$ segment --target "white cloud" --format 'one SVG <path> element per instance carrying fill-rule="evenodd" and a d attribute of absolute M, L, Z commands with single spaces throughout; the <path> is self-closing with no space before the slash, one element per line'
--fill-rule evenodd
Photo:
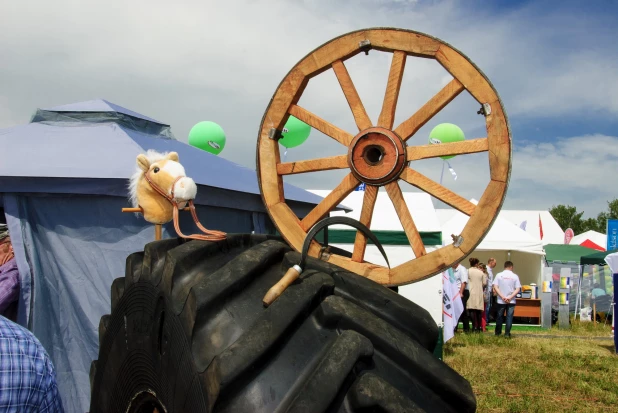
<path fill-rule="evenodd" d="M 568 12 L 555 5 L 534 4 L 497 14 L 459 2 L 375 1 L 295 1 L 272 0 L 198 1 L 166 2 L 159 0 L 81 2 L 62 0 L 31 5 L 27 2 L 4 2 L 0 16 L 0 104 L 0 128 L 26 122 L 37 107 L 45 107 L 101 97 L 171 124 L 175 135 L 184 142 L 192 125 L 202 120 L 214 120 L 223 126 L 229 139 L 222 157 L 255 168 L 255 144 L 260 121 L 273 92 L 290 68 L 315 47 L 343 33 L 366 27 L 387 26 L 409 28 L 437 36 L 465 53 L 486 73 L 502 97 L 510 119 L 556 116 L 615 116 L 618 112 L 618 50 L 611 44 L 616 33 L 607 16 L 592 16 Z M 526 144 L 516 135 L 513 177 L 507 205 L 546 207 L 564 197 L 569 176 L 557 167 L 563 158 L 575 163 L 567 149 L 582 150 L 570 139 L 555 141 L 553 150 Z M 406 68 L 396 123 L 402 122 L 443 86 L 451 77 L 434 60 L 410 59 Z M 360 55 L 346 63 L 372 120 L 378 117 L 391 57 L 372 51 L 369 56 Z M 339 126 L 354 133 L 355 124 L 334 76 L 329 71 L 312 80 L 300 103 Z M 483 119 L 476 114 L 479 105 L 464 92 L 413 138 L 414 144 L 424 143 L 432 126 L 447 120 L 461 125 L 468 138 L 484 136 Z M 476 155 L 452 160 L 461 178 L 455 182 L 446 174 L 444 184 L 478 198 L 486 185 L 487 157 Z M 287 160 L 312 158 L 346 152 L 339 145 L 315 132 L 302 149 L 290 149 Z M 572 192 L 596 186 L 599 162 L 580 160 Z M 293 177 L 290 182 L 316 188 L 332 186 L 338 172 Z M 440 160 L 419 162 L 418 169 L 439 180 Z M 589 203 L 604 206 L 606 193 L 596 192 Z M 543 166 L 536 165 L 539 151 L 547 151 Z"/>

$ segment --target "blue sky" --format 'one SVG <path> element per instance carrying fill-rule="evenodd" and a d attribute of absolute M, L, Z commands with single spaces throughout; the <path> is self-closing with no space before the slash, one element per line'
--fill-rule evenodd
<path fill-rule="evenodd" d="M 24 2 L 4 2 L 0 15 L 0 128 L 27 122 L 36 108 L 102 98 L 172 124 L 174 134 L 184 142 L 192 125 L 203 120 L 213 120 L 223 127 L 229 139 L 221 157 L 255 168 L 255 143 L 260 121 L 274 90 L 290 68 L 315 47 L 346 32 L 367 27 L 384 26 L 408 28 L 436 36 L 462 51 L 489 77 L 503 100 L 513 133 L 513 169 L 505 209 L 546 209 L 561 202 L 579 206 L 588 217 L 605 209 L 606 201 L 618 196 L 609 179 L 618 175 L 618 62 L 618 4 L 610 1 L 503 1 L 325 0 L 288 1 L 278 0 L 187 1 L 171 2 L 156 0 L 74 2 L 69 0 L 31 4 Z M 434 62 L 411 59 L 407 65 L 396 119 L 405 120 L 448 80 L 448 74 Z M 327 72 L 312 80 L 301 103 L 338 126 L 354 132 L 353 119 L 333 75 Z M 373 53 L 349 61 L 349 70 L 371 117 L 378 115 L 391 57 Z M 487 156 L 472 155 L 451 160 L 459 179 L 444 178 L 444 186 L 466 197 L 478 199 L 487 185 Z M 467 96 L 460 96 L 415 136 L 413 144 L 424 144 L 431 128 L 440 122 L 457 122 L 469 138 L 482 136 L 484 126 L 476 113 L 478 104 Z M 341 148 L 314 132 L 301 150 L 289 150 L 287 161 L 340 154 Z M 331 189 L 343 175 L 341 171 L 292 176 L 288 181 L 309 189 Z M 440 180 L 441 161 L 431 160 L 414 166 L 434 180 Z"/>

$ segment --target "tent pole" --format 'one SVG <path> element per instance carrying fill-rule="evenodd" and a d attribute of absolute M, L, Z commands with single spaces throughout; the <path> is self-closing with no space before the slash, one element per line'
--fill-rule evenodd
<path fill-rule="evenodd" d="M 579 273 L 577 279 L 577 295 L 575 298 L 575 314 L 573 318 L 573 320 L 577 320 L 577 310 L 579 306 L 579 321 L 581 321 L 582 317 L 581 311 L 582 307 L 582 282 L 584 271 L 584 266 L 581 264 L 579 264 Z"/>

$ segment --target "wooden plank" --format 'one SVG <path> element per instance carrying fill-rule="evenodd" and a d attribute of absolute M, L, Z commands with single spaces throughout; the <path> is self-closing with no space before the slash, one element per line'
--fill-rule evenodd
<path fill-rule="evenodd" d="M 412 185 L 424 191 L 461 212 L 469 216 L 473 213 L 476 208 L 474 204 L 434 181 L 428 178 L 422 174 L 408 167 L 406 167 L 400 176 L 400 178 Z"/>
<path fill-rule="evenodd" d="M 459 248 L 466 254 L 471 253 L 481 241 L 482 239 L 489 230 L 494 219 L 498 213 L 506 191 L 506 183 L 492 180 L 488 185 L 461 234 L 454 234 L 463 236 L 463 242 Z M 450 234 L 443 234 L 443 238 L 452 236 Z"/>
<path fill-rule="evenodd" d="M 332 67 L 335 73 L 353 114 L 354 118 L 359 130 L 363 130 L 373 126 L 369 116 L 368 116 L 350 76 L 344 64 L 341 60 L 333 62 Z"/>
<path fill-rule="evenodd" d="M 353 261 L 350 258 L 332 254 L 326 261 L 332 264 L 339 266 L 383 285 L 388 285 L 390 280 L 389 269 L 386 267 L 371 263 L 365 261 L 361 263 Z"/>
<path fill-rule="evenodd" d="M 289 113 L 304 122 L 328 136 L 348 147 L 352 141 L 354 137 L 347 132 L 333 125 L 329 122 L 322 119 L 316 115 L 297 105 L 290 105 Z"/>
<path fill-rule="evenodd" d="M 436 60 L 456 79 L 460 82 L 477 101 L 482 104 L 497 101 L 497 95 L 489 83 L 474 66 L 470 61 L 454 50 L 442 43 L 435 55 Z"/>
<path fill-rule="evenodd" d="M 343 179 L 341 183 L 318 204 L 300 223 L 302 229 L 306 232 L 316 224 L 320 220 L 324 217 L 360 184 L 360 181 L 350 173 Z"/>
<path fill-rule="evenodd" d="M 380 126 L 390 130 L 393 126 L 400 89 L 406 61 L 406 53 L 399 51 L 394 51 L 390 70 L 382 109 L 378 121 L 378 126 Z"/>
<path fill-rule="evenodd" d="M 267 136 L 261 138 L 258 142 L 258 177 L 261 187 L 261 192 L 267 208 L 273 205 L 284 201 L 283 182 L 281 176 L 277 174 L 277 166 L 280 162 L 279 144 Z"/>
<path fill-rule="evenodd" d="M 269 206 L 271 216 L 277 228 L 289 245 L 297 251 L 301 251 L 306 235 L 300 227 L 300 221 L 291 209 L 283 202 Z"/>
<path fill-rule="evenodd" d="M 464 89 L 462 85 L 457 79 L 454 79 L 450 82 L 434 96 L 413 115 L 402 123 L 395 129 L 395 133 L 399 135 L 405 142 L 407 140 L 412 136 L 449 103 L 463 91 Z"/>
<path fill-rule="evenodd" d="M 280 175 L 287 175 L 329 170 L 349 168 L 347 155 L 339 155 L 337 156 L 292 162 L 277 164 L 277 173 Z"/>
<path fill-rule="evenodd" d="M 507 122 L 499 102 L 497 101 L 491 103 L 491 114 L 486 118 L 489 146 L 489 162 L 491 179 L 496 181 L 507 182 L 509 177 L 511 165 L 511 140 L 507 126 Z"/>
<path fill-rule="evenodd" d="M 269 133 L 272 128 L 282 130 L 288 117 L 287 115 L 290 105 L 297 103 L 306 86 L 307 81 L 301 71 L 292 70 L 280 85 L 268 108 L 263 120 L 258 142 L 257 165 L 258 178 L 262 195 L 267 208 L 271 205 L 283 202 L 285 198 L 282 178 L 277 173 L 276 165 L 280 163 L 279 142 L 269 138 Z"/>
<path fill-rule="evenodd" d="M 375 204 L 378 192 L 378 187 L 374 186 L 367 186 L 364 193 L 362 209 L 361 208 L 360 222 L 368 228 L 370 228 L 372 218 Z M 361 231 L 357 231 L 353 250 L 352 261 L 359 262 L 363 261 L 367 243 L 367 238 Z"/>
<path fill-rule="evenodd" d="M 370 40 L 372 49 L 384 51 L 393 51 L 398 50 L 416 56 L 429 58 L 434 56 L 441 44 L 438 40 L 416 32 L 398 29 L 376 29 L 367 31 L 367 38 Z"/>
<path fill-rule="evenodd" d="M 415 225 L 404 199 L 400 187 L 396 181 L 386 185 L 385 188 L 395 208 L 397 214 L 412 248 L 416 257 L 420 257 L 426 254 L 426 251 L 419 232 Z"/>
<path fill-rule="evenodd" d="M 312 52 L 301 61 L 296 67 L 309 79 L 321 73 L 330 68 L 332 63 L 338 60 L 344 61 L 356 55 L 361 52 L 360 46 L 360 42 L 366 39 L 367 35 L 365 31 L 358 31 L 333 39 Z"/>
<path fill-rule="evenodd" d="M 459 155 L 484 152 L 489 150 L 489 143 L 487 138 L 480 138 L 476 139 L 472 139 L 459 142 L 413 146 L 407 146 L 407 161 L 412 161 L 424 159 L 433 158 L 444 156 Z"/>
<path fill-rule="evenodd" d="M 450 265 L 464 256 L 462 252 L 451 244 L 446 245 L 423 256 L 403 263 L 393 268 L 390 273 L 391 277 L 389 283 L 391 285 L 404 285 L 424 280 L 447 269 Z"/>

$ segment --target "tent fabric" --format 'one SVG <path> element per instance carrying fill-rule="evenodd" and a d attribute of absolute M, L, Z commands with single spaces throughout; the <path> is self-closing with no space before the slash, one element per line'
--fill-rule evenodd
<path fill-rule="evenodd" d="M 409 241 L 404 231 L 395 231 L 373 230 L 372 231 L 383 245 L 409 245 Z M 338 244 L 353 244 L 355 240 L 357 232 L 355 229 L 351 230 L 337 229 L 330 229 L 328 232 L 328 239 L 329 243 Z M 420 233 L 424 245 L 442 245 L 442 233 L 438 231 L 429 232 L 425 231 Z"/>
<path fill-rule="evenodd" d="M 440 230 L 440 224 L 437 218 L 433 204 L 429 195 L 425 193 L 415 192 L 403 192 L 403 197 L 410 211 L 419 232 L 435 232 Z M 402 227 L 392 203 L 387 193 L 383 191 L 379 191 L 374 208 L 374 212 L 371 223 L 371 230 L 398 231 L 402 231 Z M 352 191 L 341 203 L 341 208 L 345 207 L 352 210 L 346 213 L 342 211 L 332 212 L 331 216 L 344 215 L 359 221 L 365 192 L 363 191 Z M 327 196 L 331 191 L 329 190 L 308 190 L 312 193 L 323 198 Z M 340 225 L 334 225 L 329 228 L 329 234 L 331 229 L 349 229 L 349 227 Z"/>
<path fill-rule="evenodd" d="M 81 196 L 69 198 L 62 196 L 27 196 L 4 194 L 5 213 L 13 239 L 21 241 L 21 248 L 16 248 L 16 257 L 21 261 L 21 298 L 18 310 L 20 324 L 25 325 L 34 333 L 48 351 L 57 370 L 59 387 L 67 412 L 84 412 L 88 410 L 90 397 L 89 376 L 90 363 L 98 357 L 98 328 L 100 317 L 110 311 L 110 285 L 115 278 L 124 276 L 127 254 L 143 249 L 145 244 L 154 240 L 154 227 L 133 214 L 122 213 L 121 208 L 127 205 L 122 198 L 103 196 Z M 207 228 L 216 228 L 230 233 L 273 232 L 264 213 L 210 207 L 197 205 L 198 217 Z M 181 214 L 181 228 L 186 233 L 199 233 L 189 214 Z M 163 237 L 175 237 L 175 232 L 171 223 L 164 226 Z M 29 278 L 22 270 L 25 265 L 29 270 Z M 27 321 L 24 313 L 32 315 Z M 19 232 L 13 233 L 14 228 L 20 228 Z"/>
<path fill-rule="evenodd" d="M 476 250 L 499 251 L 507 250 L 524 252 L 539 255 L 545 255 L 541 241 L 534 238 L 525 231 L 504 219 L 497 217 L 489 231 L 477 247 Z M 470 218 L 457 210 L 452 218 L 442 225 L 442 233 L 444 239 L 449 239 L 450 234 L 460 234 Z"/>
<path fill-rule="evenodd" d="M 613 254 L 618 253 L 618 249 L 614 249 L 616 250 L 597 252 L 581 256 L 580 261 L 580 265 L 605 265 L 606 263 L 605 258 L 609 255 Z"/>
<path fill-rule="evenodd" d="M 550 213 L 546 210 L 500 210 L 499 217 L 519 227 L 523 226 L 526 232 L 535 239 L 541 241 L 542 245 L 564 243 L 564 232 Z M 541 221 L 543 237 L 541 239 L 541 228 L 539 224 L 539 220 Z"/>
<path fill-rule="evenodd" d="M 0 152 L 4 156 L 0 166 L 0 177 L 4 178 L 3 187 L 8 178 L 29 178 L 28 192 L 47 192 L 46 185 L 55 185 L 53 178 L 106 179 L 108 184 L 104 188 L 111 192 L 126 191 L 127 179 L 135 172 L 137 155 L 151 149 L 163 152 L 176 151 L 188 175 L 193 178 L 196 184 L 254 195 L 261 203 L 261 196 L 255 171 L 173 139 L 157 139 L 155 135 L 126 128 L 115 123 L 91 124 L 80 123 L 68 126 L 62 122 L 51 124 L 33 123 L 0 130 Z M 286 200 L 294 202 L 314 205 L 322 201 L 321 197 L 289 184 L 283 184 Z"/>
<path fill-rule="evenodd" d="M 592 248 L 599 249 L 592 246 L 593 244 L 605 251 L 607 243 L 607 235 L 593 230 L 590 230 L 583 233 L 577 235 L 572 238 L 569 244 L 572 245 L 582 245 L 586 242 Z"/>
<path fill-rule="evenodd" d="M 67 113 L 115 113 L 129 116 L 138 119 L 144 120 L 161 125 L 169 126 L 170 125 L 159 121 L 115 104 L 103 99 L 95 99 L 93 100 L 67 104 L 41 110 L 46 112 Z"/>
<path fill-rule="evenodd" d="M 154 240 L 154 226 L 135 214 L 122 213 L 121 208 L 128 206 L 128 180 L 135 170 L 137 155 L 149 149 L 178 152 L 182 164 L 198 186 L 198 195 L 195 201 L 198 217 L 204 226 L 230 233 L 276 233 L 275 229 L 263 206 L 255 171 L 193 147 L 175 139 L 165 124 L 105 101 L 90 101 L 36 112 L 30 124 L 0 130 L 0 204 L 6 218 L 20 276 L 20 292 L 17 321 L 35 334 L 50 354 L 58 373 L 59 390 L 67 412 L 84 412 L 88 410 L 90 397 L 89 378 L 90 363 L 98 356 L 98 328 L 100 317 L 110 311 L 110 286 L 115 278 L 124 276 L 126 259 L 130 253 L 143 250 L 145 244 Z M 322 198 L 291 185 L 285 185 L 286 202 L 301 217 L 307 214 Z M 185 234 L 199 233 L 189 214 L 180 213 L 180 227 Z M 176 237 L 172 222 L 164 226 L 163 237 Z"/>
<path fill-rule="evenodd" d="M 605 251 L 606 249 L 595 243 L 590 240 L 587 239 L 579 244 L 580 245 L 589 248 L 594 249 L 600 251 Z"/>
<path fill-rule="evenodd" d="M 548 263 L 555 262 L 574 262 L 578 264 L 580 263 L 581 257 L 597 252 L 596 250 L 578 245 L 562 244 L 549 244 L 544 246 L 546 254 L 545 258 Z"/>
<path fill-rule="evenodd" d="M 609 254 L 604 258 L 604 260 L 610 268 L 613 274 L 618 274 L 618 252 L 614 252 Z"/>
<path fill-rule="evenodd" d="M 536 240 L 540 241 L 543 245 L 564 243 L 564 232 L 557 223 L 548 211 L 526 210 L 515 210 L 501 209 L 498 214 L 498 218 L 505 220 L 513 225 L 522 229 Z M 435 210 L 442 225 L 452 218 L 459 212 L 453 209 L 440 208 Z M 543 231 L 543 237 L 541 240 L 539 219 L 540 218 Z"/>

